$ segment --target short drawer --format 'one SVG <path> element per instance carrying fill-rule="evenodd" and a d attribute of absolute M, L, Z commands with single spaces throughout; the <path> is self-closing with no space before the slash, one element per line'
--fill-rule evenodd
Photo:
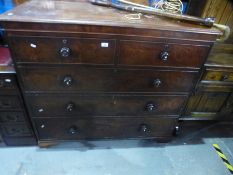
<path fill-rule="evenodd" d="M 11 45 L 13 52 L 15 58 L 17 62 L 27 62 L 50 63 L 66 63 L 89 64 L 114 64 L 115 46 L 115 40 L 105 39 L 83 38 L 69 38 L 63 37 L 65 38 L 47 37 L 22 37 L 16 36 L 11 38 Z"/>
<path fill-rule="evenodd" d="M 16 90 L 17 88 L 16 79 L 14 75 L 12 74 L 0 74 L 0 91 L 5 90 Z"/>
<path fill-rule="evenodd" d="M 3 124 L 5 125 L 1 125 L 1 127 L 2 135 L 8 137 L 23 136 L 30 136 L 32 135 L 32 131 L 30 130 L 26 124 Z"/>
<path fill-rule="evenodd" d="M 120 41 L 119 65 L 126 65 L 149 66 L 154 66 L 177 67 L 191 67 L 198 68 L 202 66 L 209 51 L 209 46 L 202 46 L 182 44 L 172 43 L 165 44 L 163 43 L 141 42 L 135 41 Z"/>
<path fill-rule="evenodd" d="M 31 110 L 31 116 L 38 117 L 53 117 L 66 115 L 67 116 L 71 116 L 76 115 L 77 117 L 86 116 L 125 116 L 130 115 L 134 116 L 147 115 L 156 115 L 160 114 L 165 115 L 179 115 L 187 96 L 165 95 L 140 95 L 142 96 L 134 95 L 113 95 L 93 96 L 89 95 L 61 94 L 56 94 L 52 95 L 46 94 L 37 94 L 33 95 L 27 95 L 26 98 L 28 105 Z"/>
<path fill-rule="evenodd" d="M 175 127 L 177 119 L 175 118 L 165 118 L 161 117 L 153 118 L 132 118 L 102 118 L 87 120 L 83 119 L 63 118 L 34 119 L 34 120 L 39 137 L 39 140 L 53 139 L 60 140 L 91 139 L 116 138 L 129 138 L 166 137 L 171 137 L 173 131 Z"/>
<path fill-rule="evenodd" d="M 72 67 L 67 67 L 48 67 L 47 68 L 41 67 L 21 67 L 19 72 L 22 79 L 23 85 L 23 89 L 26 91 L 60 91 L 67 92 L 71 91 L 88 92 L 188 92 L 192 89 L 194 81 L 196 82 L 198 75 L 198 71 L 180 71 L 158 70 L 125 69 L 112 69 L 94 68 Z"/>
<path fill-rule="evenodd" d="M 0 123 L 16 122 L 23 122 L 25 121 L 25 117 L 23 112 L 11 112 L 5 111 L 7 112 L 0 112 Z"/>
<path fill-rule="evenodd" d="M 233 84 L 233 72 L 223 71 L 211 70 L 207 70 L 204 75 L 202 81 L 204 82 L 208 81 L 212 81 L 216 83 L 231 84 Z"/>
<path fill-rule="evenodd" d="M 21 110 L 21 105 L 20 100 L 18 96 L 0 96 L 0 110 Z"/>

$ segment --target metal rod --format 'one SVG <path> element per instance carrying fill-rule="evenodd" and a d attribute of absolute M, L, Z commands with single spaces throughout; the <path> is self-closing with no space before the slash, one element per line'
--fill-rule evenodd
<path fill-rule="evenodd" d="M 118 9 L 132 12 L 136 12 L 146 14 L 155 15 L 172 18 L 193 22 L 195 22 L 209 27 L 213 26 L 214 22 L 214 18 L 202 18 L 186 15 L 179 14 L 167 12 L 165 12 L 161 10 L 146 6 L 143 6 L 139 4 L 135 5 L 131 5 L 132 3 L 129 3 L 126 1 L 124 0 L 123 2 L 125 3 L 112 3 L 111 1 L 107 0 L 90 0 L 90 1 L 92 4 L 104 6 L 117 8 Z M 133 3 L 134 4 L 136 4 L 137 3 Z"/>
<path fill-rule="evenodd" d="M 217 39 L 217 41 L 222 42 L 226 40 L 229 37 L 230 33 L 230 29 L 228 26 L 214 23 L 215 21 L 215 19 L 211 17 L 204 18 L 196 17 L 188 15 L 177 14 L 175 13 L 165 12 L 161 10 L 135 3 L 130 2 L 126 0 L 117 0 L 122 3 L 112 3 L 112 1 L 110 0 L 90 0 L 91 3 L 97 5 L 105 6 L 108 7 L 112 7 L 121 10 L 146 14 L 152 15 L 156 15 L 170 18 L 192 22 L 203 25 L 208 27 L 212 27 L 213 26 L 217 28 L 222 31 L 223 31 L 223 36 L 222 34 L 221 38 Z"/>

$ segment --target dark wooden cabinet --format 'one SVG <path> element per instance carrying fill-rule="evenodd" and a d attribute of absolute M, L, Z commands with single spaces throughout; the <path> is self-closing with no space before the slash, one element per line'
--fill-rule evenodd
<path fill-rule="evenodd" d="M 229 51 L 225 53 L 224 52 L 225 56 L 221 56 L 221 54 L 216 52 L 220 46 L 215 46 L 212 51 L 205 65 L 201 79 L 199 83 L 197 84 L 195 93 L 191 96 L 186 106 L 186 111 L 183 119 L 202 120 L 232 120 L 233 118 L 232 110 L 233 110 L 232 102 L 233 82 L 233 65 L 232 58 L 230 58 L 231 53 L 233 48 L 225 48 Z"/>
<path fill-rule="evenodd" d="M 195 120 L 233 120 L 233 114 L 232 112 L 233 108 L 232 104 L 233 82 L 233 39 L 232 41 L 233 36 L 232 32 L 233 24 L 233 1 L 229 0 L 224 1 L 220 0 L 208 0 L 206 1 L 199 1 L 191 2 L 190 7 L 189 14 L 197 14 L 200 16 L 205 17 L 212 16 L 216 18 L 216 22 L 222 24 L 229 26 L 231 28 L 231 32 L 229 38 L 223 43 L 218 43 L 214 44 L 205 64 L 203 71 L 203 75 L 200 80 L 196 87 L 196 91 L 190 98 L 187 104 L 185 113 L 182 119 Z M 196 7 L 194 8 L 194 2 L 196 6 L 203 6 L 201 10 L 196 10 Z"/>
<path fill-rule="evenodd" d="M 28 117 L 21 94 L 20 90 L 19 89 L 15 74 L 13 73 L 9 73 L 1 71 L 0 76 L 0 90 L 1 88 L 0 95 L 0 131 L 3 139 L 6 144 L 10 146 L 29 145 L 34 145 L 36 144 L 36 140 L 33 129 L 32 128 L 31 123 Z"/>
<path fill-rule="evenodd" d="M 188 96 L 192 93 L 201 74 L 201 69 L 212 46 L 217 36 L 221 34 L 217 29 L 156 17 L 150 18 L 144 17 L 139 21 L 133 22 L 124 17 L 127 12 L 119 12 L 110 8 L 95 6 L 86 1 L 49 1 L 53 8 L 49 9 L 43 5 L 46 1 L 31 1 L 0 17 L 1 24 L 5 30 L 16 68 L 17 74 L 22 90 L 28 111 L 40 145 L 57 141 L 63 141 L 85 139 L 121 138 L 146 138 L 169 139 L 178 124 L 178 120 L 185 106 Z M 22 133 L 28 133 L 22 127 Z"/>

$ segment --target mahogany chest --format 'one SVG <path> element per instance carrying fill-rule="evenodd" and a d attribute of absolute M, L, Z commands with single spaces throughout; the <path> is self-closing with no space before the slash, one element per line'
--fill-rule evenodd
<path fill-rule="evenodd" d="M 138 20 L 129 19 L 126 12 L 103 7 L 95 6 L 86 1 L 34 1 L 28 2 L 1 16 L 1 25 L 5 30 L 9 45 L 16 68 L 18 78 L 30 117 L 40 145 L 57 141 L 65 141 L 85 139 L 122 138 L 144 138 L 169 139 L 178 128 L 177 122 L 184 109 L 185 104 L 200 77 L 201 70 L 211 47 L 220 32 L 215 29 L 157 17 L 145 16 Z"/>

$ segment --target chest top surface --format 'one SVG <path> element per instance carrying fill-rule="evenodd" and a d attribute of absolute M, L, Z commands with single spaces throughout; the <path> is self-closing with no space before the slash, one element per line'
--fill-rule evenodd
<path fill-rule="evenodd" d="M 39 23 L 56 23 L 61 24 L 96 25 L 101 26 L 120 27 L 141 28 L 152 29 L 156 29 L 170 31 L 175 31 L 190 32 L 211 34 L 215 35 L 219 35 L 220 31 L 214 28 L 210 28 L 206 27 L 185 22 L 181 22 L 176 20 L 169 19 L 156 16 L 144 16 L 139 20 L 130 20 L 125 16 L 131 14 L 127 12 L 111 8 L 104 7 L 93 5 L 86 0 L 81 0 L 77 1 L 73 0 L 62 1 L 54 0 L 55 1 L 47 0 L 41 0 L 39 1 L 35 0 L 27 2 L 4 14 L 0 16 L 0 21 L 8 23 L 9 22 L 16 22 Z"/>

